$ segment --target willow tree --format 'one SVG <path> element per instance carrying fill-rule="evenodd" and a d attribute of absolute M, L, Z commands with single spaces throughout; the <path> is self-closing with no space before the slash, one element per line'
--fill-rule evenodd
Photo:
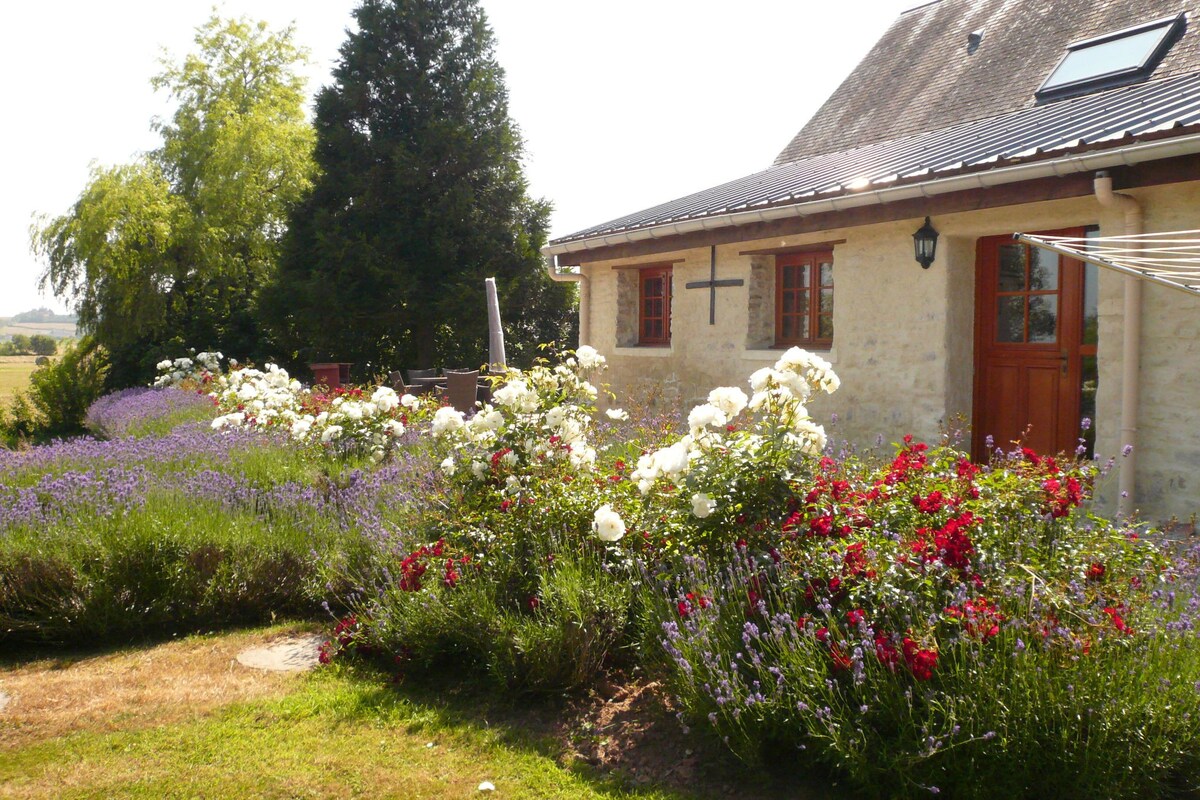
<path fill-rule="evenodd" d="M 568 340 L 573 322 L 571 290 L 548 280 L 538 252 L 545 239 L 550 206 L 529 197 L 521 164 L 522 140 L 509 114 L 503 71 L 496 61 L 492 33 L 477 0 L 364 0 L 355 13 L 357 25 L 341 48 L 333 84 L 318 93 L 315 116 L 319 176 L 311 196 L 292 213 L 284 258 L 268 306 L 271 320 L 296 360 L 334 358 L 354 361 L 373 371 L 388 367 L 471 366 L 487 360 L 487 334 L 484 277 L 496 277 L 511 355 L 529 357 L 538 341 Z"/>
<path fill-rule="evenodd" d="M 178 106 L 171 119 L 152 123 L 162 138 L 161 146 L 130 164 L 95 169 L 77 201 L 65 215 L 40 221 L 33 229 L 33 247 L 46 263 L 41 282 L 75 307 L 81 328 L 110 353 L 113 385 L 131 384 L 149 377 L 157 360 L 189 346 L 251 356 L 266 354 L 257 309 L 260 289 L 274 278 L 288 211 L 309 190 L 314 172 L 312 153 L 315 137 L 304 111 L 305 85 L 297 72 L 307 55 L 294 44 L 292 28 L 276 32 L 246 19 L 223 20 L 215 16 L 196 30 L 196 50 L 181 61 L 165 60 L 152 85 L 169 94 Z"/>

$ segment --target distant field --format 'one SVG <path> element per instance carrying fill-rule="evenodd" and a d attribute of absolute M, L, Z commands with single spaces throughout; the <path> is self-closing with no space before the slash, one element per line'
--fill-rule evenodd
<path fill-rule="evenodd" d="M 9 323 L 0 325 L 0 336 L 10 336 L 18 334 L 30 335 L 41 334 L 50 335 L 56 338 L 68 338 L 76 336 L 76 327 L 74 323 L 54 322 L 42 322 L 40 323 Z"/>
<path fill-rule="evenodd" d="M 6 356 L 0 358 L 0 407 L 7 407 L 9 399 L 19 390 L 24 390 L 28 384 L 29 375 L 34 370 L 36 356 Z"/>

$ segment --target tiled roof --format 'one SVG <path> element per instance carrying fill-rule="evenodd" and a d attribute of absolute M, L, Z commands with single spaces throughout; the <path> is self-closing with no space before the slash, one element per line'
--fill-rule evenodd
<path fill-rule="evenodd" d="M 927 132 L 793 161 L 556 239 L 553 244 L 652 227 L 668 223 L 808 201 L 819 198 L 937 177 L 941 173 L 985 170 L 1007 162 L 1089 146 L 1123 143 L 1152 134 L 1169 135 L 1172 130 L 1200 124 L 1200 72 L 1188 74 L 1047 104 Z"/>
<path fill-rule="evenodd" d="M 1152 77 L 1156 80 L 1200 71 L 1200 31 L 1191 29 L 1200 10 L 1200 0 L 936 0 L 901 14 L 886 33 L 774 161 L 778 164 L 997 116 L 1036 106 L 1035 92 L 1072 43 L 1188 11 L 1189 28 L 1156 67 Z M 968 34 L 982 30 L 983 37 L 977 48 L 968 48 Z"/>

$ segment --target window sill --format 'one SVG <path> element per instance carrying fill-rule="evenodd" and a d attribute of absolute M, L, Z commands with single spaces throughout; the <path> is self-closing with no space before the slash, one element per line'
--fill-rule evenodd
<path fill-rule="evenodd" d="M 673 355 L 673 349 L 671 346 L 653 345 L 645 345 L 643 346 L 632 346 L 616 347 L 613 352 L 613 356 L 654 357 L 669 357 Z"/>
<path fill-rule="evenodd" d="M 742 350 L 741 359 L 751 361 L 777 361 L 783 353 L 791 347 L 790 346 L 764 349 L 763 348 Z M 836 349 L 832 348 L 826 350 L 818 349 L 803 348 L 823 358 L 832 364 L 837 363 L 837 354 Z"/>

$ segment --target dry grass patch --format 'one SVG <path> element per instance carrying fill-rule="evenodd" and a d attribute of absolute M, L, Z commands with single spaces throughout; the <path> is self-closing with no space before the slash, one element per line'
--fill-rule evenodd
<path fill-rule="evenodd" d="M 13 704 L 0 713 L 0 798 L 80 798 L 147 800 L 244 797 L 436 800 L 477 796 L 481 780 L 495 783 L 497 797 L 536 800 L 683 800 L 817 798 L 835 796 L 792 784 L 780 790 L 749 780 L 711 748 L 681 736 L 677 722 L 657 702 L 653 685 L 620 686 L 611 699 L 594 698 L 571 710 L 520 703 L 460 686 L 389 685 L 389 675 L 367 666 L 336 665 L 304 673 L 272 673 L 242 667 L 235 659 L 241 651 L 312 630 L 313 626 L 283 625 L 267 629 L 191 637 L 150 647 L 16 663 L 12 654 L 0 662 L 0 689 L 14 696 Z"/>
<path fill-rule="evenodd" d="M 469 699 L 389 686 L 385 673 L 336 666 L 298 675 L 248 673 L 249 684 L 230 688 L 244 693 L 242 701 L 215 707 L 230 697 L 218 689 L 232 657 L 242 647 L 271 637 L 238 634 L 217 642 L 201 639 L 167 645 L 149 652 L 150 667 L 135 652 L 69 663 L 60 670 L 50 661 L 28 670 L 51 678 L 54 671 L 88 670 L 94 677 L 71 688 L 97 691 L 110 699 L 97 703 L 88 701 L 77 718 L 53 704 L 46 706 L 59 720 L 60 737 L 24 729 L 25 744 L 0 748 L 0 798 L 79 798 L 147 800 L 247 797 L 434 800 L 478 796 L 481 781 L 494 782 L 498 797 L 551 800 L 696 800 L 693 794 L 655 787 L 629 787 L 623 782 L 561 766 L 561 750 L 554 738 L 492 716 L 489 698 Z M 122 721 L 126 729 L 114 730 L 102 711 L 122 695 L 144 699 L 142 719 Z M 206 664 L 214 668 L 214 684 L 197 689 L 187 679 Z M 183 711 L 169 708 L 173 698 L 202 705 Z M 159 676 L 163 686 L 147 685 L 141 672 Z"/>
<path fill-rule="evenodd" d="M 0 404 L 6 406 L 8 400 L 19 391 L 23 391 L 28 387 L 30 374 L 34 371 L 36 356 L 6 356 L 0 358 Z"/>
<path fill-rule="evenodd" d="M 21 747 L 81 730 L 108 732 L 184 722 L 236 702 L 283 695 L 295 684 L 296 674 L 269 672 L 247 668 L 235 662 L 237 654 L 246 648 L 259 646 L 298 632 L 312 632 L 314 626 L 287 626 L 215 636 L 195 636 L 154 646 L 134 648 L 93 655 L 47 657 L 20 664 L 0 665 L 0 689 L 13 699 L 0 715 L 0 751 Z"/>

